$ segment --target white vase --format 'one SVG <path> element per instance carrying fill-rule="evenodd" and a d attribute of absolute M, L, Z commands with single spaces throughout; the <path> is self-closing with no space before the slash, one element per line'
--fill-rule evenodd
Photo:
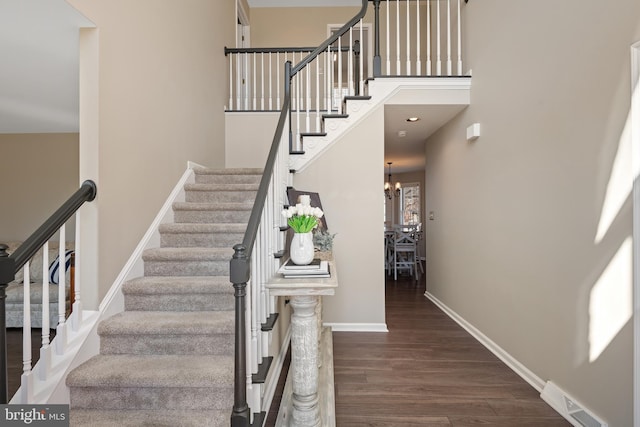
<path fill-rule="evenodd" d="M 308 232 L 306 233 L 294 233 L 290 249 L 290 257 L 293 262 L 298 265 L 306 265 L 312 262 L 314 258 L 314 249 L 312 232 Z"/>

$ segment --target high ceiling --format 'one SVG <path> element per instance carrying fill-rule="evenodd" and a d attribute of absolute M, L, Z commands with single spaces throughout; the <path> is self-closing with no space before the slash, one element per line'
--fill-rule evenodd
<path fill-rule="evenodd" d="M 78 116 L 78 30 L 82 27 L 93 27 L 92 23 L 72 7 L 64 0 L 0 0 L 0 54 L 4 61 L 0 71 L 0 133 L 43 133 L 78 132 L 79 121 Z M 402 106 L 395 105 L 385 107 L 385 162 L 394 161 L 393 169 L 397 172 L 418 170 L 424 168 L 424 142 L 431 134 L 455 115 L 461 109 L 455 107 L 415 105 Z M 356 6 L 362 3 L 358 0 L 248 0 L 251 7 L 330 6 Z M 422 119 L 415 123 L 406 123 L 406 118 L 415 116 Z M 397 132 L 405 130 L 407 135 L 401 138 Z"/>
<path fill-rule="evenodd" d="M 0 133 L 37 133 L 78 132 L 78 28 L 93 25 L 64 0 L 0 0 L 0 55 L 2 62 L 0 69 Z"/>

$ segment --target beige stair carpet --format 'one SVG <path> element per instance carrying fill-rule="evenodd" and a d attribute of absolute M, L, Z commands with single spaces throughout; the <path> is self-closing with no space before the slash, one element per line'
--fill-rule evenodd
<path fill-rule="evenodd" d="M 174 203 L 174 223 L 160 225 L 161 247 L 144 251 L 144 276 L 124 283 L 125 310 L 99 324 L 100 353 L 70 373 L 66 380 L 71 392 L 71 426 L 194 426 L 228 427 L 233 403 L 234 304 L 233 289 L 228 276 L 233 244 L 241 242 L 257 191 L 262 171 L 254 169 L 231 169 L 223 170 L 195 169 L 196 183 L 185 185 L 186 202 Z"/>

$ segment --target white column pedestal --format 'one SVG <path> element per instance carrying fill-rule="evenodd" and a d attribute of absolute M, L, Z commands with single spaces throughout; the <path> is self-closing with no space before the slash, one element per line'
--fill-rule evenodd
<path fill-rule="evenodd" d="M 337 284 L 337 276 L 334 263 L 330 262 L 331 277 L 315 279 L 304 278 L 288 279 L 276 277 L 266 285 L 272 296 L 288 296 L 293 310 L 291 321 L 292 334 L 291 339 L 291 365 L 278 419 L 276 426 L 291 427 L 324 427 L 335 425 L 333 386 L 329 391 L 325 384 L 319 385 L 320 366 L 327 365 L 331 368 L 331 385 L 333 385 L 333 364 L 320 361 L 321 314 L 320 301 L 322 295 L 334 295 Z M 332 348 L 323 355 L 332 357 Z M 320 396 L 320 389 L 329 396 Z M 326 418 L 333 417 L 333 423 Z M 331 407 L 326 408 L 328 402 Z"/>

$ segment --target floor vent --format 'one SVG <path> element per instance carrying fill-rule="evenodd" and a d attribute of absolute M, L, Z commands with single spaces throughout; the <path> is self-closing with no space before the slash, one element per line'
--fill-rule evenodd
<path fill-rule="evenodd" d="M 582 405 L 569 396 L 552 382 L 547 382 L 544 387 L 541 394 L 541 398 L 551 406 L 561 415 L 571 423 L 574 427 L 608 427 L 608 424 L 597 417 Z"/>

